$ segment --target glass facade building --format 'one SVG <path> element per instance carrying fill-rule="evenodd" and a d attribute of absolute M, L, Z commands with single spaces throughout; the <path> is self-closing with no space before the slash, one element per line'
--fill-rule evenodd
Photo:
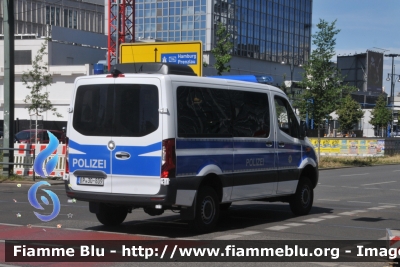
<path fill-rule="evenodd" d="M 225 25 L 232 37 L 234 47 L 231 55 L 274 62 L 285 62 L 299 65 L 307 61 L 310 53 L 312 8 L 312 0 L 135 0 L 135 39 L 146 38 L 159 39 L 165 41 L 181 41 L 202 40 L 204 51 L 210 51 L 213 47 L 216 39 L 215 35 L 218 23 Z"/>

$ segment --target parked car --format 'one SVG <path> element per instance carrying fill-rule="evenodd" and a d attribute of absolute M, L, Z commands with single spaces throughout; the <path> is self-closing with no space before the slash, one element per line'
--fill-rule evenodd
<path fill-rule="evenodd" d="M 61 131 L 57 130 L 38 129 L 37 132 L 37 136 L 35 139 L 35 129 L 28 129 L 30 130 L 25 130 L 21 131 L 16 134 L 15 135 L 15 142 L 22 143 L 41 143 L 45 144 L 49 143 L 49 137 L 47 131 L 49 131 L 56 136 L 59 141 L 60 142 L 65 143 L 65 133 Z"/>

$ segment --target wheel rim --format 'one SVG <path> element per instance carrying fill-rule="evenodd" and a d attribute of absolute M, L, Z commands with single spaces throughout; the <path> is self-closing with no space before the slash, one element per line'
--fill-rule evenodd
<path fill-rule="evenodd" d="M 308 186 L 304 186 L 301 193 L 301 202 L 303 207 L 307 207 L 309 204 L 311 200 L 310 189 Z"/>
<path fill-rule="evenodd" d="M 206 224 L 210 224 L 213 220 L 215 216 L 215 203 L 212 197 L 208 196 L 204 198 L 204 199 L 201 206 L 201 213 L 202 221 Z"/>

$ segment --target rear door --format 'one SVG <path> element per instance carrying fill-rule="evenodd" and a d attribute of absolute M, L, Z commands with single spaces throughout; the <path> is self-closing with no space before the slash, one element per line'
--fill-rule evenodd
<path fill-rule="evenodd" d="M 108 146 L 112 138 L 113 101 L 114 79 L 110 78 L 92 77 L 77 80 L 73 106 L 70 110 L 72 118 L 72 125 L 69 125 L 69 147 L 68 151 L 70 174 L 70 186 L 74 190 L 111 193 L 112 182 L 111 165 L 111 152 Z"/>
<path fill-rule="evenodd" d="M 138 78 L 117 78 L 115 83 L 114 98 L 114 110 L 112 138 L 115 148 L 111 151 L 112 171 L 112 193 L 148 195 L 156 194 L 159 190 L 161 185 L 160 182 L 162 147 L 162 115 L 158 111 L 161 106 L 161 86 L 159 78 Z"/>

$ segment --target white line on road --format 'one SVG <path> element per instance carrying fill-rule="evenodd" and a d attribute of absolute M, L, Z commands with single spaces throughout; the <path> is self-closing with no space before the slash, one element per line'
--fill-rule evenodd
<path fill-rule="evenodd" d="M 360 186 L 366 186 L 373 185 L 382 184 L 393 183 L 397 181 L 389 181 L 387 182 L 374 183 L 368 184 L 363 184 Z"/>
<path fill-rule="evenodd" d="M 329 185 L 321 185 L 319 186 L 330 187 L 335 187 L 337 186 Z"/>
<path fill-rule="evenodd" d="M 372 202 L 370 202 L 356 201 L 348 201 L 346 202 L 355 203 L 366 203 L 367 204 Z"/>
<path fill-rule="evenodd" d="M 370 173 L 364 173 L 362 174 L 355 174 L 343 175 L 339 175 L 343 177 L 346 176 L 358 176 L 363 175 L 367 175 Z"/>
<path fill-rule="evenodd" d="M 341 186 L 344 188 L 348 188 L 357 189 L 359 187 L 346 186 Z"/>
<path fill-rule="evenodd" d="M 369 190 L 375 190 L 380 189 L 382 188 L 363 188 Z"/>
<path fill-rule="evenodd" d="M 400 204 L 390 203 L 379 203 L 377 204 L 384 205 L 400 205 Z"/>
<path fill-rule="evenodd" d="M 340 200 L 326 199 L 317 199 L 320 201 L 340 201 Z"/>
<path fill-rule="evenodd" d="M 303 220 L 303 222 L 317 222 L 325 220 L 326 219 L 313 218 L 311 219 Z"/>
<path fill-rule="evenodd" d="M 272 226 L 274 227 L 265 228 L 265 230 L 272 230 L 277 231 L 289 228 L 288 226 Z"/>

